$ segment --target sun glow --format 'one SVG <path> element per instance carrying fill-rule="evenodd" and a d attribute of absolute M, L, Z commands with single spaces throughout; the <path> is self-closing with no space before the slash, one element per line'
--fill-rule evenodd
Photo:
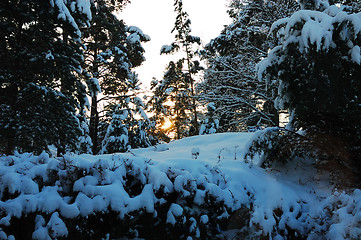
<path fill-rule="evenodd" d="M 165 130 L 169 129 L 170 127 L 171 129 L 172 123 L 170 120 L 166 119 L 161 128 Z"/>

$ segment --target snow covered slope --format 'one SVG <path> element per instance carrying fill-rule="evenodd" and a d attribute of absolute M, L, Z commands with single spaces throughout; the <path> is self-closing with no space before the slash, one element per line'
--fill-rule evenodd
<path fill-rule="evenodd" d="M 320 182 L 316 182 L 317 172 L 310 169 L 303 171 L 297 168 L 282 172 L 262 169 L 255 164 L 244 162 L 244 155 L 256 133 L 224 133 L 191 137 L 150 148 L 133 150 L 129 153 L 93 156 L 89 155 L 68 155 L 61 158 L 50 158 L 46 153 L 36 156 L 28 153 L 0 157 L 0 209 L 0 239 L 25 239 L 16 229 L 17 225 L 32 222 L 29 235 L 34 239 L 44 239 L 89 237 L 93 238 L 138 237 L 148 239 L 155 239 L 154 235 L 158 231 L 169 238 L 190 239 L 203 239 L 228 237 L 230 239 L 259 238 L 263 236 L 272 239 L 334 239 L 359 239 L 361 235 L 361 190 L 356 190 L 350 193 L 334 191 Z M 115 233 L 112 224 L 119 224 L 123 227 Z M 100 225 L 107 218 L 111 223 Z M 91 226 L 91 219 L 98 222 Z"/>

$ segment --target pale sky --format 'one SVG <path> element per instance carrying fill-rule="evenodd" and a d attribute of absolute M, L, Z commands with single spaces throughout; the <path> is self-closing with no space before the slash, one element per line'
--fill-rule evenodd
<path fill-rule="evenodd" d="M 148 88 L 150 82 L 153 76 L 161 80 L 167 63 L 172 60 L 177 60 L 176 56 L 168 55 L 160 55 L 160 50 L 162 46 L 171 44 L 174 40 L 171 30 L 173 29 L 176 15 L 174 12 L 173 0 L 133 0 L 118 16 L 124 20 L 127 25 L 139 27 L 146 34 L 150 36 L 151 41 L 143 45 L 146 51 L 145 56 L 146 60 L 140 68 L 139 66 L 136 70 L 144 86 Z M 192 35 L 198 36 L 202 39 L 203 44 L 207 44 L 211 39 L 217 37 L 225 25 L 231 22 L 226 12 L 226 6 L 227 0 L 183 0 L 184 6 L 184 10 L 188 12 L 191 23 Z"/>

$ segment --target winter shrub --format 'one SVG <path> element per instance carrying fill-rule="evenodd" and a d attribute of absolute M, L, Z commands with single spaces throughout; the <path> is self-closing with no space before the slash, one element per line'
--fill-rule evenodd
<path fill-rule="evenodd" d="M 197 238 L 208 239 L 219 233 L 221 229 L 226 228 L 229 215 L 234 211 L 233 206 L 225 202 L 224 196 L 220 195 L 225 183 L 220 173 L 208 178 L 202 176 L 194 177 L 190 171 L 169 168 L 165 173 L 152 166 L 152 161 L 144 162 L 116 156 L 110 161 L 89 156 L 90 160 L 85 162 L 70 156 L 52 159 L 44 153 L 39 156 L 33 156 L 29 154 L 1 158 L 1 206 L 0 223 L 2 231 L 1 235 L 13 236 L 17 239 L 111 239 L 124 237 L 130 239 L 138 237 L 148 239 L 184 239 L 190 236 Z M 220 172 L 215 169 L 209 168 L 210 173 Z"/>
<path fill-rule="evenodd" d="M 302 131 L 295 132 L 282 128 L 268 128 L 259 132 L 250 145 L 244 160 L 253 162 L 258 158 L 258 165 L 264 168 L 278 168 L 281 166 L 286 167 L 286 164 L 294 161 L 299 162 L 298 166 L 301 166 L 303 161 L 308 161 L 315 168 L 326 173 L 331 173 L 332 182 L 340 188 L 359 187 L 359 177 L 351 167 L 353 163 L 350 157 L 350 153 L 346 146 L 346 144 L 341 137 L 320 133 L 309 133 Z"/>
<path fill-rule="evenodd" d="M 273 163 L 280 163 L 285 164 L 290 161 L 298 157 L 304 157 L 312 155 L 315 151 L 310 144 L 310 140 L 306 137 L 298 133 L 294 133 L 281 128 L 268 128 L 258 133 L 258 135 L 253 141 L 249 148 L 249 150 L 245 157 L 247 162 L 253 159 L 255 155 L 260 155 L 260 166 L 266 168 L 272 167 Z"/>

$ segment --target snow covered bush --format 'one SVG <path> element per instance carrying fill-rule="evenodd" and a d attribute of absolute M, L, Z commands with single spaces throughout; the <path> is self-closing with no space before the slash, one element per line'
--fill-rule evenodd
<path fill-rule="evenodd" d="M 269 83 L 279 83 L 278 95 L 276 102 L 278 109 L 288 109 L 291 116 L 288 130 L 295 132 L 300 129 L 304 131 L 308 139 L 322 149 L 323 155 L 319 157 L 334 163 L 336 168 L 341 167 L 355 175 L 360 175 L 361 139 L 361 83 L 359 79 L 361 72 L 360 60 L 361 32 L 361 13 L 348 13 L 334 5 L 329 6 L 326 1 L 302 1 L 308 3 L 313 2 L 324 11 L 303 10 L 296 12 L 290 17 L 279 20 L 273 24 L 271 32 L 280 38 L 280 44 L 272 49 L 264 60 L 259 64 L 259 77 L 265 76 Z"/>
<path fill-rule="evenodd" d="M 312 146 L 310 139 L 309 139 L 301 134 L 288 131 L 284 129 L 275 127 L 273 128 L 267 128 L 262 131 L 258 132 L 254 140 L 250 146 L 249 151 L 246 155 L 246 161 L 252 161 L 255 156 L 260 156 L 259 165 L 265 168 L 271 168 L 275 163 L 280 164 L 285 164 L 297 158 L 303 158 L 310 157 L 314 158 L 317 150 Z"/>
<path fill-rule="evenodd" d="M 86 154 L 82 157 L 74 156 L 65 156 L 61 158 L 49 158 L 48 154 L 44 153 L 39 156 L 28 154 L 1 157 L 0 182 L 1 212 L 0 216 L 1 236 L 8 236 L 13 235 L 17 239 L 92 239 L 128 237 L 126 238 L 143 237 L 157 239 L 183 239 L 189 236 L 205 238 L 217 234 L 226 223 L 229 215 L 233 210 L 233 198 L 226 188 L 225 180 L 220 171 L 215 168 L 208 166 L 204 175 L 195 175 L 191 172 L 170 167 L 164 172 L 154 166 L 151 160 L 137 157 L 129 158 L 125 155 L 108 155 L 96 158 Z"/>

